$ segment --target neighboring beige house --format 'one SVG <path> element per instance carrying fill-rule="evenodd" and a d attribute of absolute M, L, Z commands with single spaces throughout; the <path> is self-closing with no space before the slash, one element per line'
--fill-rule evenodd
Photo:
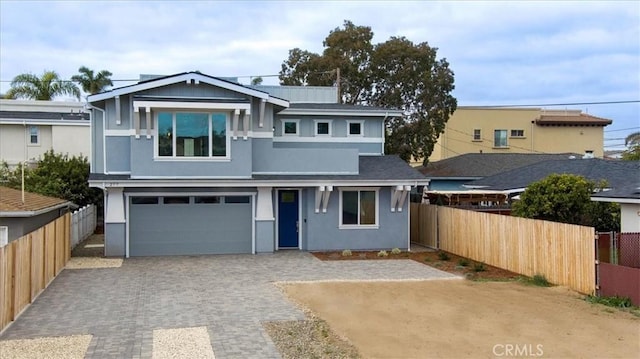
<path fill-rule="evenodd" d="M 604 127 L 612 123 L 612 121 L 583 113 L 579 110 L 546 110 L 539 108 L 499 108 L 459 107 L 448 121 L 444 132 L 439 138 L 430 157 L 429 162 L 437 161 L 468 153 L 578 153 L 599 158 L 604 157 Z"/>
<path fill-rule="evenodd" d="M 84 104 L 80 102 L 45 101 L 25 100 L 9 100 L 1 99 L 0 104 L 0 160 L 7 162 L 10 166 L 14 166 L 24 161 L 31 162 L 36 160 L 51 148 L 57 153 L 67 154 L 71 156 L 84 156 L 89 157 L 90 145 L 90 126 L 89 115 L 84 109 Z"/>

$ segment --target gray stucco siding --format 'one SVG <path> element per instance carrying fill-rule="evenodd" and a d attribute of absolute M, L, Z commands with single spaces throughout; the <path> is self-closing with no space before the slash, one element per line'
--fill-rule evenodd
<path fill-rule="evenodd" d="M 132 104 L 130 100 L 131 97 L 128 95 L 121 95 L 120 98 L 120 116 L 121 122 L 118 126 L 116 119 L 117 119 L 116 106 L 116 99 L 110 99 L 105 102 L 105 111 L 107 120 L 106 125 L 106 129 L 111 130 L 124 130 L 132 128 L 131 124 L 132 108 Z"/>
<path fill-rule="evenodd" d="M 8 238 L 9 242 L 16 240 L 25 235 L 34 231 L 56 219 L 64 214 L 65 210 L 59 209 L 44 213 L 39 215 L 30 217 L 0 217 L 0 226 L 8 226 Z"/>
<path fill-rule="evenodd" d="M 204 97 L 213 98 L 244 99 L 250 98 L 246 95 L 222 88 L 216 87 L 203 83 L 196 85 L 182 82 L 174 84 L 141 91 L 135 95 L 147 96 L 168 97 L 181 97 L 204 98 Z"/>
<path fill-rule="evenodd" d="M 357 149 L 360 154 L 383 154 L 384 147 L 384 143 L 370 143 L 338 142 L 331 142 L 329 140 L 326 142 L 274 142 L 273 146 L 274 148 L 309 149 L 325 149 L 329 148 L 340 149 Z"/>
<path fill-rule="evenodd" d="M 132 164 L 131 177 L 137 177 L 157 176 L 164 177 L 186 177 L 190 176 L 197 177 L 248 177 L 251 175 L 252 151 L 252 139 L 244 140 L 240 138 L 230 141 L 230 160 L 214 160 L 204 159 L 201 161 L 193 159 L 183 159 L 179 158 L 154 160 L 154 142 L 153 138 L 147 139 L 143 136 L 139 139 L 132 138 L 131 142 L 132 154 Z"/>
<path fill-rule="evenodd" d="M 91 136 L 91 162 L 92 172 L 97 173 L 104 173 L 104 144 L 103 119 L 103 115 L 101 111 L 94 110 L 92 111 Z"/>
<path fill-rule="evenodd" d="M 130 171 L 131 165 L 131 155 L 130 151 L 131 147 L 131 137 L 119 136 L 105 136 L 106 160 L 106 170 L 109 172 L 126 172 Z"/>
<path fill-rule="evenodd" d="M 291 115 L 285 116 L 276 116 L 274 125 L 275 129 L 274 136 L 283 136 L 282 128 L 284 121 L 291 120 L 299 120 L 299 137 L 315 137 L 315 125 L 316 121 L 331 121 L 331 137 L 348 137 L 347 127 L 348 121 L 363 121 L 364 137 L 368 137 L 383 138 L 382 119 L 380 118 L 350 117 L 313 116 L 295 116 Z"/>
<path fill-rule="evenodd" d="M 104 255 L 110 257 L 123 257 L 126 255 L 125 248 L 125 241 L 126 223 L 105 223 L 104 227 L 105 241 L 105 250 Z"/>
<path fill-rule="evenodd" d="M 315 189 L 306 189 L 303 196 L 305 209 L 303 212 L 305 217 L 304 230 L 303 249 L 308 251 L 337 250 L 349 249 L 354 250 L 374 250 L 398 248 L 406 250 L 408 245 L 409 228 L 408 215 L 408 199 L 404 204 L 402 212 L 390 212 L 391 188 L 387 187 L 381 187 L 378 193 L 379 197 L 379 221 L 377 229 L 339 229 L 339 210 L 340 192 L 339 188 L 335 188 L 331 196 L 328 208 L 326 213 L 315 213 Z"/>
<path fill-rule="evenodd" d="M 274 148 L 273 143 L 270 139 L 253 139 L 253 173 L 290 173 L 301 174 L 305 173 L 320 174 L 357 174 L 358 170 L 358 150 L 349 148 L 342 149 L 330 148 L 319 149 L 309 148 L 296 149 L 292 148 Z"/>

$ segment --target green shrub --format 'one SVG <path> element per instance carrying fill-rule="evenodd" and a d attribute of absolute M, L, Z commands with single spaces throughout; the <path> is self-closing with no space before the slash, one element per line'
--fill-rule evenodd
<path fill-rule="evenodd" d="M 347 249 L 346 249 L 342 251 L 342 255 L 343 257 L 352 256 L 352 254 L 351 250 Z"/>
<path fill-rule="evenodd" d="M 380 257 L 386 257 L 388 256 L 388 252 L 384 250 L 382 250 L 378 252 L 377 256 Z"/>
<path fill-rule="evenodd" d="M 467 259 L 463 258 L 458 261 L 458 265 L 463 267 L 467 267 L 469 265 L 469 261 Z"/>
<path fill-rule="evenodd" d="M 597 303 L 612 307 L 621 308 L 629 308 L 634 307 L 629 297 L 614 296 L 608 297 L 602 297 L 589 295 L 584 299 L 592 303 Z"/>
<path fill-rule="evenodd" d="M 545 276 L 540 274 L 537 274 L 533 276 L 531 280 L 531 283 L 537 286 L 545 287 L 549 287 L 553 285 L 547 280 Z"/>
<path fill-rule="evenodd" d="M 396 255 L 401 253 L 402 251 L 398 248 L 393 248 L 391 251 L 392 254 L 396 254 Z"/>
<path fill-rule="evenodd" d="M 475 263 L 473 267 L 473 271 L 477 272 L 481 272 L 486 271 L 486 267 L 485 267 L 484 263 L 480 262 L 482 263 Z"/>
<path fill-rule="evenodd" d="M 442 251 L 439 251 L 438 254 L 438 258 L 441 260 L 446 261 L 450 260 L 450 256 L 446 252 Z"/>

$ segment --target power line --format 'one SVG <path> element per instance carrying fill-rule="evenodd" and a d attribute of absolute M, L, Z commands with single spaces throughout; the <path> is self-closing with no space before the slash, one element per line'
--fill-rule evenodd
<path fill-rule="evenodd" d="M 610 130 L 606 130 L 603 132 L 614 132 L 630 130 L 640 129 L 640 126 L 636 126 L 638 127 L 633 127 L 621 129 Z"/>

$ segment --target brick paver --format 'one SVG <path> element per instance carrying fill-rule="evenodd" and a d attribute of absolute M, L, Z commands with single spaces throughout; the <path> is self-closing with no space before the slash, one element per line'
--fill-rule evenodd
<path fill-rule="evenodd" d="M 414 279 L 453 278 L 451 274 L 408 260 L 362 261 L 319 261 L 309 253 L 284 251 L 271 255 L 233 255 L 136 258 L 126 259 L 120 268 L 64 270 L 54 281 L 2 335 L 1 340 L 85 334 L 93 334 L 86 358 L 151 358 L 154 329 L 207 326 L 216 359 L 239 358 L 281 358 L 261 324 L 265 321 L 305 319 L 303 312 L 287 300 L 272 283 L 283 281 Z"/>

